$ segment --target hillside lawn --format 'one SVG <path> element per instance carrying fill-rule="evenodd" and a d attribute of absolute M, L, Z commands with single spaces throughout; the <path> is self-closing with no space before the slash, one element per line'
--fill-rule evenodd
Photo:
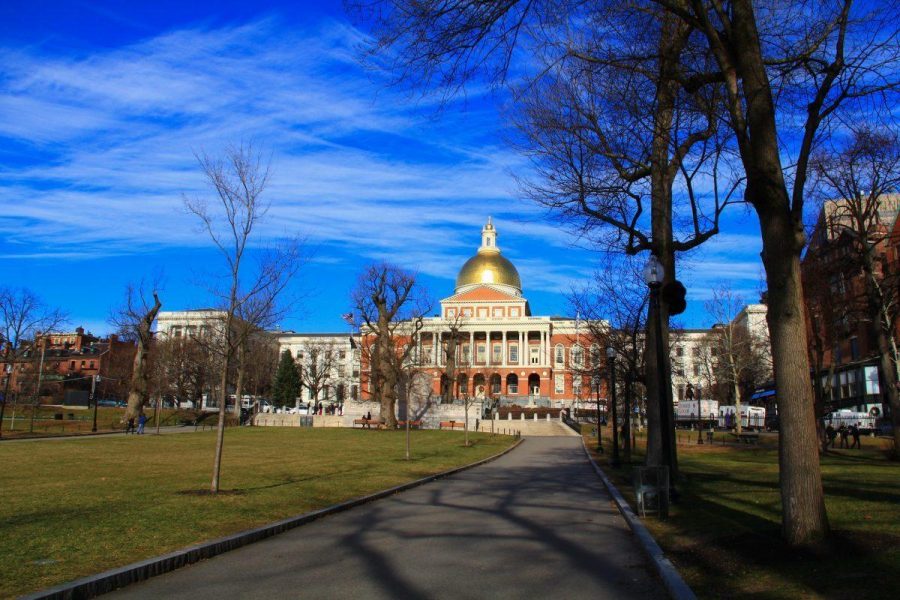
<path fill-rule="evenodd" d="M 205 494 L 210 482 L 215 442 L 214 431 L 174 435 L 121 436 L 25 442 L 0 442 L 0 519 L 3 534 L 0 539 L 0 598 L 23 594 L 354 498 L 475 461 L 500 452 L 514 443 L 512 437 L 469 434 L 474 445 L 464 448 L 462 431 L 412 431 L 412 461 L 404 460 L 404 431 L 241 427 L 226 430 L 220 495 Z"/>
<path fill-rule="evenodd" d="M 852 598 L 856 600 L 880 598 L 900 598 L 900 463 L 888 460 L 889 439 L 862 437 L 862 450 L 832 449 L 821 460 L 827 510 L 834 536 L 824 550 L 815 553 L 795 551 L 784 546 L 779 535 L 781 512 L 778 478 L 778 434 L 761 434 L 760 446 L 727 443 L 727 434 L 717 431 L 713 445 L 696 445 L 696 432 L 678 431 L 678 455 L 682 479 L 677 487 L 681 497 L 666 521 L 648 515 L 645 524 L 699 598 Z M 594 456 L 634 508 L 630 465 L 612 469 L 608 463 L 612 449 L 609 428 L 603 429 L 604 454 Z M 642 464 L 646 440 L 639 436 L 632 464 Z M 593 450 L 597 444 L 588 427 L 583 428 L 586 444 Z"/>

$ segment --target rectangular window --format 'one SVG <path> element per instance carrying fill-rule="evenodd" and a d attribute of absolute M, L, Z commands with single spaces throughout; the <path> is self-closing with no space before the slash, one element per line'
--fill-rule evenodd
<path fill-rule="evenodd" d="M 563 374 L 558 374 L 554 376 L 554 390 L 555 394 L 563 394 L 565 390 L 565 378 Z"/>
<path fill-rule="evenodd" d="M 345 360 L 346 358 L 346 351 L 344 350 L 340 350 L 339 353 L 339 359 L 341 360 Z"/>
<path fill-rule="evenodd" d="M 681 346 L 677 346 L 675 350 L 675 355 L 678 357 L 682 357 L 684 354 L 684 348 Z"/>
<path fill-rule="evenodd" d="M 503 308 L 499 307 L 494 307 L 493 310 L 493 316 L 496 317 L 502 317 L 503 315 Z"/>
<path fill-rule="evenodd" d="M 464 308 L 461 314 L 465 317 L 470 317 L 473 315 L 472 308 Z"/>
<path fill-rule="evenodd" d="M 478 308 L 478 317 L 481 318 L 487 318 L 488 316 L 488 309 L 484 307 L 480 308 Z"/>
<path fill-rule="evenodd" d="M 492 361 L 495 365 L 501 363 L 502 359 L 502 344 L 493 344 L 492 349 Z"/>
<path fill-rule="evenodd" d="M 530 364 L 539 364 L 540 360 L 540 348 L 537 346 L 531 346 L 529 350 L 530 352 Z"/>
<path fill-rule="evenodd" d="M 476 344 L 476 362 L 480 363 L 484 363 L 486 359 L 486 344 Z"/>
<path fill-rule="evenodd" d="M 698 359 L 701 355 L 701 348 L 698 346 L 694 346 L 692 349 L 692 356 Z"/>
<path fill-rule="evenodd" d="M 860 358 L 858 337 L 851 337 L 850 340 L 850 346 L 851 360 L 857 360 Z"/>
<path fill-rule="evenodd" d="M 509 395 L 514 395 L 518 394 L 518 388 L 517 384 L 511 384 L 513 383 L 507 385 L 507 391 Z"/>
<path fill-rule="evenodd" d="M 510 316 L 512 317 L 516 317 L 520 316 L 519 312 L 520 314 L 519 308 L 515 307 L 511 308 L 510 309 Z"/>
<path fill-rule="evenodd" d="M 448 308 L 447 311 L 447 318 L 454 318 L 456 315 L 456 309 L 454 308 Z"/>
<path fill-rule="evenodd" d="M 74 370 L 76 366 L 76 365 L 75 361 L 71 361 L 70 364 L 70 370 Z"/>
<path fill-rule="evenodd" d="M 518 364 L 518 345 L 514 344 L 509 346 L 509 362 L 514 364 Z"/>
<path fill-rule="evenodd" d="M 582 383 L 580 377 L 575 377 L 573 380 L 573 394 L 576 396 L 581 396 L 582 390 Z"/>
<path fill-rule="evenodd" d="M 431 346 L 423 346 L 423 363 L 431 363 L 433 355 Z"/>
<path fill-rule="evenodd" d="M 462 355 L 463 363 L 468 364 L 470 360 L 470 348 L 469 344 L 463 344 L 462 347 Z"/>
<path fill-rule="evenodd" d="M 95 363 L 94 361 L 90 361 L 89 365 L 89 369 L 94 369 L 95 367 Z"/>

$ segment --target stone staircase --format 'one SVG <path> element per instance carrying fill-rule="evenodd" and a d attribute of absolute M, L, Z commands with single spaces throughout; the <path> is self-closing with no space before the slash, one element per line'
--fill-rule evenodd
<path fill-rule="evenodd" d="M 501 419 L 494 422 L 494 431 L 501 433 L 513 430 L 520 431 L 522 436 L 577 436 L 577 434 L 570 428 L 556 419 L 550 420 L 511 420 Z M 491 433 L 491 421 L 480 422 L 479 431 Z"/>

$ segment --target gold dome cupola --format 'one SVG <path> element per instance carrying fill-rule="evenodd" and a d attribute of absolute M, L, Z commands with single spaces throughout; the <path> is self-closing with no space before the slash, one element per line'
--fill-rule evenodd
<path fill-rule="evenodd" d="M 482 229 L 481 245 L 476 255 L 472 257 L 464 264 L 457 277 L 456 284 L 456 293 L 460 293 L 468 288 L 484 284 L 505 287 L 509 292 L 521 296 L 521 283 L 519 275 L 515 267 L 511 262 L 501 255 L 497 242 L 497 232 L 489 216 L 487 224 Z"/>

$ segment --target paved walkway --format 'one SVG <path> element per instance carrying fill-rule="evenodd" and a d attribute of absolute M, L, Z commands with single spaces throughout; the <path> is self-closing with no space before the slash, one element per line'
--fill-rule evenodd
<path fill-rule="evenodd" d="M 444 598 L 560 598 L 665 598 L 662 586 L 652 573 L 628 529 L 584 457 L 579 438 L 568 437 L 527 438 L 518 449 L 493 462 L 321 520 L 258 543 L 115 592 L 113 597 L 214 599 L 231 598 L 402 598 L 407 599 Z"/>

